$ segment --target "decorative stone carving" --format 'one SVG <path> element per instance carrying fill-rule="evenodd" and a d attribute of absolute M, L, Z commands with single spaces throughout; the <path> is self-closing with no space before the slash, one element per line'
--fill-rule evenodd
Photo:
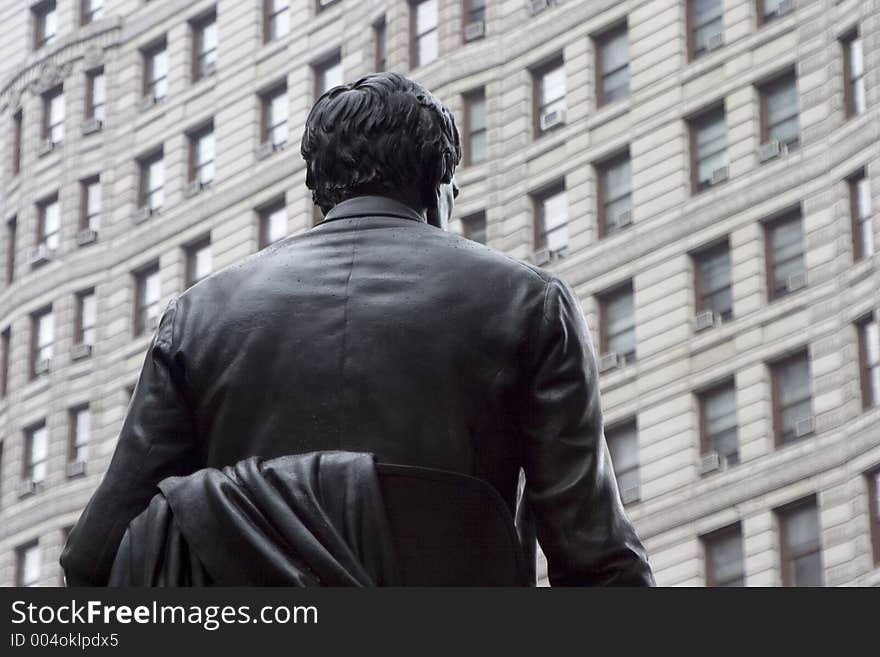
<path fill-rule="evenodd" d="M 37 77 L 30 85 L 31 92 L 35 95 L 41 95 L 63 81 L 72 71 L 72 63 L 69 62 L 59 66 L 53 62 L 46 62 L 41 68 Z"/>
<path fill-rule="evenodd" d="M 104 52 L 102 47 L 96 44 L 91 44 L 86 49 L 83 56 L 84 66 L 88 69 L 100 66 L 103 62 L 104 56 Z"/>

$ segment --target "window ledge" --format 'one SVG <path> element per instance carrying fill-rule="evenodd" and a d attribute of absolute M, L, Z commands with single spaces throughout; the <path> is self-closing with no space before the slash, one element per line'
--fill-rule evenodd
<path fill-rule="evenodd" d="M 597 108 L 595 112 L 587 121 L 587 128 L 591 130 L 601 126 L 628 113 L 631 109 L 632 103 L 632 97 L 631 95 L 623 99 L 618 100 Z"/>

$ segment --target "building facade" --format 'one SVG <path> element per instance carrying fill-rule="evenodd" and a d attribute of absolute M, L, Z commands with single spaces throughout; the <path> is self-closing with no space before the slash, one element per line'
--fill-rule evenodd
<path fill-rule="evenodd" d="M 306 189 L 298 143 L 309 107 L 322 89 L 376 70 L 399 70 L 428 86 L 455 111 L 465 148 L 454 231 L 556 272 L 576 288 L 597 345 L 607 436 L 621 493 L 662 585 L 880 585 L 880 255 L 880 223 L 872 213 L 880 198 L 880 0 L 426 0 L 196 0 L 48 0 L 3 3 L 0 13 L 0 251 L 5 263 L 0 300 L 0 585 L 57 585 L 61 545 L 108 464 L 156 320 L 168 300 L 201 278 L 283 237 L 309 229 L 318 217 Z"/>

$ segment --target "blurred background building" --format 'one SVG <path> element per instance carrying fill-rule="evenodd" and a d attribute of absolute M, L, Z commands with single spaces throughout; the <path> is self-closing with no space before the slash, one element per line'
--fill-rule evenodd
<path fill-rule="evenodd" d="M 319 220 L 306 189 L 298 139 L 315 96 L 334 84 L 382 69 L 403 71 L 436 92 L 455 111 L 464 143 L 455 231 L 561 274 L 579 293 L 599 351 L 606 431 L 624 503 L 650 553 L 660 585 L 880 585 L 880 331 L 880 223 L 872 211 L 880 202 L 880 0 L 246 0 L 2 0 L 0 12 L 0 276 L 0 585 L 57 585 L 62 579 L 57 559 L 65 537 L 108 464 L 154 325 L 167 300 L 203 277 Z"/>

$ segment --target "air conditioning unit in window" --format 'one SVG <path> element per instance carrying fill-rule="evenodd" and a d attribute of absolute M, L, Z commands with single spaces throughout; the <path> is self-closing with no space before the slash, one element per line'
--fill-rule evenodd
<path fill-rule="evenodd" d="M 76 238 L 76 242 L 78 246 L 84 246 L 96 242 L 98 238 L 98 231 L 88 228 L 78 232 Z"/>
<path fill-rule="evenodd" d="M 138 105 L 138 109 L 141 111 L 145 111 L 151 108 L 156 104 L 158 100 L 154 94 L 147 94 L 146 96 L 142 97 Z"/>
<path fill-rule="evenodd" d="M 706 43 L 706 47 L 707 51 L 712 51 L 716 50 L 724 45 L 724 37 L 723 33 L 718 33 L 710 36 Z"/>
<path fill-rule="evenodd" d="M 216 62 L 209 62 L 204 65 L 202 73 L 203 77 L 206 77 L 212 75 L 216 72 Z"/>
<path fill-rule="evenodd" d="M 720 470 L 721 468 L 721 461 L 719 453 L 716 451 L 711 451 L 701 457 L 700 466 L 700 474 L 703 475 Z"/>
<path fill-rule="evenodd" d="M 600 356 L 598 364 L 598 369 L 600 373 L 621 367 L 623 364 L 623 360 L 617 352 L 610 352 Z"/>
<path fill-rule="evenodd" d="M 806 270 L 789 276 L 786 280 L 786 292 L 792 292 L 804 288 L 807 284 L 807 275 Z"/>
<path fill-rule="evenodd" d="M 546 9 L 551 4 L 551 0 L 527 0 L 527 5 L 529 10 L 533 15 L 538 13 Z"/>
<path fill-rule="evenodd" d="M 729 176 L 729 168 L 726 166 L 713 170 L 709 181 L 712 186 L 716 185 L 727 180 Z"/>
<path fill-rule="evenodd" d="M 68 463 L 66 469 L 67 477 L 73 477 L 80 476 L 85 474 L 86 466 L 85 461 L 77 460 Z"/>
<path fill-rule="evenodd" d="M 796 437 L 801 437 L 813 433 L 815 429 L 814 424 L 814 420 L 812 416 L 800 419 L 795 422 L 794 427 L 794 433 Z"/>
<path fill-rule="evenodd" d="M 772 140 L 759 146 L 757 154 L 760 162 L 764 162 L 787 154 L 788 149 L 786 144 L 777 140 Z"/>
<path fill-rule="evenodd" d="M 142 206 L 135 211 L 132 215 L 132 221 L 136 224 L 142 223 L 148 219 L 153 215 L 155 211 L 151 207 L 147 206 Z"/>
<path fill-rule="evenodd" d="M 549 249 L 545 248 L 541 248 L 534 251 L 532 255 L 532 263 L 538 266 L 542 266 L 547 264 L 552 260 L 552 255 Z"/>
<path fill-rule="evenodd" d="M 474 21 L 466 25 L 464 31 L 464 40 L 467 42 L 475 40 L 484 37 L 485 33 L 485 21 Z"/>
<path fill-rule="evenodd" d="M 565 110 L 561 108 L 558 109 L 545 112 L 542 112 L 540 118 L 540 127 L 543 132 L 553 127 L 563 124 L 565 121 Z"/>
<path fill-rule="evenodd" d="M 46 358 L 40 360 L 35 363 L 34 368 L 34 375 L 37 376 L 48 373 L 50 371 L 51 363 L 51 359 Z"/>
<path fill-rule="evenodd" d="M 631 211 L 627 210 L 617 215 L 614 221 L 614 223 L 617 228 L 623 228 L 632 224 L 632 218 Z"/>
<path fill-rule="evenodd" d="M 781 16 L 788 14 L 795 10 L 796 6 L 795 0 L 783 0 L 780 2 L 776 11 L 776 15 Z"/>
<path fill-rule="evenodd" d="M 201 182 L 196 180 L 190 182 L 185 186 L 184 191 L 184 196 L 188 198 L 194 196 L 200 192 L 203 186 Z"/>
<path fill-rule="evenodd" d="M 20 482 L 18 493 L 20 498 L 37 493 L 41 487 L 41 483 L 31 479 L 27 479 Z"/>
<path fill-rule="evenodd" d="M 41 157 L 50 153 L 54 150 L 57 144 L 53 140 L 49 139 L 45 139 L 40 142 L 38 149 L 38 156 L 42 156 Z"/>
<path fill-rule="evenodd" d="M 80 343 L 72 346 L 70 353 L 71 360 L 75 361 L 90 357 L 92 353 L 92 344 Z"/>
<path fill-rule="evenodd" d="M 29 252 L 28 261 L 31 266 L 38 266 L 46 263 L 50 261 L 54 254 L 54 250 L 50 249 L 47 244 L 41 243 L 31 248 Z"/>
<path fill-rule="evenodd" d="M 633 486 L 627 488 L 620 491 L 620 499 L 623 504 L 628 504 L 636 502 L 640 500 L 640 486 Z"/>
<path fill-rule="evenodd" d="M 721 322 L 720 315 L 710 310 L 696 314 L 693 319 L 694 329 L 695 332 L 699 332 L 711 328 L 718 326 Z"/>
<path fill-rule="evenodd" d="M 91 118 L 84 121 L 81 125 L 81 133 L 84 135 L 88 135 L 100 131 L 102 128 L 103 124 L 101 120 L 96 118 Z"/>
<path fill-rule="evenodd" d="M 262 143 L 257 147 L 256 154 L 257 159 L 264 159 L 270 156 L 278 147 L 270 141 Z"/>

